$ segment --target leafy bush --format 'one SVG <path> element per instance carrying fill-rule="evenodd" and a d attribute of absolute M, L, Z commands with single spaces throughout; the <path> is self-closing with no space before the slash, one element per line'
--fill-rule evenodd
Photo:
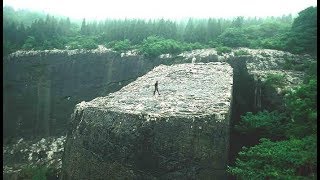
<path fill-rule="evenodd" d="M 168 53 L 173 54 L 177 54 L 182 52 L 183 51 L 191 50 L 193 49 L 204 48 L 202 47 L 204 46 L 199 43 L 184 43 L 171 39 L 166 39 L 159 37 L 155 36 L 151 36 L 147 38 L 143 41 L 143 42 L 139 49 L 139 51 L 143 54 L 148 57 L 156 57 L 162 54 Z"/>
<path fill-rule="evenodd" d="M 26 50 L 30 50 L 37 46 L 37 43 L 34 37 L 32 36 L 28 36 L 28 37 L 25 41 L 25 42 L 22 47 L 22 49 Z"/>
<path fill-rule="evenodd" d="M 283 63 L 283 68 L 287 70 L 303 71 L 305 72 L 309 75 L 315 75 L 317 71 L 316 69 L 317 65 L 315 64 L 318 62 L 314 61 L 311 61 L 307 59 L 300 59 L 298 62 L 288 58 L 283 59 L 285 60 L 284 65 Z"/>
<path fill-rule="evenodd" d="M 281 75 L 282 74 L 268 74 L 265 81 L 265 84 L 268 86 L 275 87 L 273 88 L 279 87 L 283 87 L 285 84 L 286 79 L 285 78 L 285 74 Z"/>
<path fill-rule="evenodd" d="M 230 53 L 231 52 L 231 48 L 224 46 L 220 46 L 216 48 L 217 54 L 220 55 L 224 54 L 225 53 Z"/>
<path fill-rule="evenodd" d="M 239 179 L 296 179 L 303 178 L 302 176 L 311 178 L 315 178 L 317 161 L 317 141 L 316 136 L 309 136 L 302 139 L 292 139 L 283 141 L 273 142 L 268 139 L 260 139 L 261 143 L 255 146 L 249 148 L 243 147 L 237 159 L 234 167 L 228 166 L 228 172 L 234 175 Z"/>
<path fill-rule="evenodd" d="M 68 49 L 72 50 L 77 49 L 81 48 L 80 47 L 80 43 L 76 41 L 72 41 L 74 42 L 71 42 L 67 45 Z"/>
<path fill-rule="evenodd" d="M 66 41 L 70 42 L 65 45 L 69 47 L 68 49 L 96 49 L 98 47 L 98 43 L 97 45 L 95 37 L 91 36 L 78 36 L 67 39 Z"/>
<path fill-rule="evenodd" d="M 228 28 L 217 38 L 217 41 L 225 46 L 232 47 L 248 47 L 249 43 L 249 40 L 248 40 L 246 35 L 241 28 Z"/>
<path fill-rule="evenodd" d="M 81 48 L 86 49 L 95 49 L 99 46 L 91 39 L 87 39 L 87 40 L 82 42 L 80 45 Z"/>
<path fill-rule="evenodd" d="M 212 48 L 215 48 L 221 46 L 223 45 L 218 42 L 214 41 L 209 41 L 208 46 Z"/>
<path fill-rule="evenodd" d="M 288 126 L 287 136 L 294 137 L 303 137 L 307 135 L 314 134 L 317 132 L 317 79 L 312 79 L 307 83 L 295 88 L 287 94 L 285 100 L 288 111 L 290 114 L 290 118 L 292 119 L 292 123 Z"/>
<path fill-rule="evenodd" d="M 285 131 L 285 127 L 287 120 L 285 114 L 277 112 L 277 111 L 270 112 L 266 111 L 261 111 L 263 112 L 259 112 L 256 114 L 251 113 L 253 112 L 248 112 L 243 116 L 241 116 L 241 119 L 240 124 L 235 126 L 235 129 L 243 133 L 256 133 L 253 135 L 257 135 L 260 137 L 276 138 L 277 139 L 283 137 L 283 135 Z"/>
<path fill-rule="evenodd" d="M 109 48 L 110 47 L 114 50 L 120 52 L 124 52 L 128 50 L 132 49 L 132 47 L 131 42 L 127 39 L 126 39 L 122 41 L 115 41 L 111 43 L 113 44 L 109 44 Z"/>

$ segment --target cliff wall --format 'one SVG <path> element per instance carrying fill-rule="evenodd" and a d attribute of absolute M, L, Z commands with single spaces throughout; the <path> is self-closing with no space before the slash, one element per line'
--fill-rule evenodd
<path fill-rule="evenodd" d="M 146 59 L 142 56 L 137 55 L 136 51 L 130 51 L 126 53 L 117 53 L 106 49 L 101 48 L 94 50 L 56 50 L 34 51 L 19 51 L 11 55 L 3 60 L 4 68 L 3 79 L 4 103 L 4 134 L 5 142 L 8 137 L 26 137 L 39 136 L 64 135 L 73 109 L 76 104 L 82 101 L 88 101 L 100 96 L 104 96 L 111 92 L 115 92 L 128 83 L 133 81 L 138 77 L 143 75 L 154 67 L 160 64 L 171 65 L 169 64 L 204 62 L 228 62 L 233 68 L 235 72 L 235 102 L 241 103 L 240 110 L 238 114 L 255 109 L 254 94 L 257 77 L 259 77 L 263 80 L 267 74 L 284 74 L 289 85 L 300 83 L 303 76 L 302 72 L 283 69 L 287 62 L 298 64 L 311 58 L 307 56 L 298 56 L 285 52 L 273 50 L 254 50 L 245 48 L 233 49 L 232 52 L 219 55 L 215 49 L 196 50 L 182 53 L 178 55 L 165 54 L 153 59 Z M 247 51 L 246 55 L 237 55 L 236 51 Z M 248 88 L 238 88 L 238 85 L 244 86 Z M 265 100 L 271 102 L 271 98 Z"/>
<path fill-rule="evenodd" d="M 4 92 L 4 138 L 11 137 L 21 137 L 61 135 L 65 132 L 71 114 L 74 106 L 81 101 L 88 101 L 99 96 L 104 96 L 111 92 L 115 91 L 144 74 L 155 66 L 161 63 L 161 59 L 158 61 L 151 61 L 137 55 L 126 55 L 104 50 L 105 51 L 60 51 L 40 51 L 18 52 L 11 55 L 3 60 L 4 68 L 4 84 L 3 88 Z"/>

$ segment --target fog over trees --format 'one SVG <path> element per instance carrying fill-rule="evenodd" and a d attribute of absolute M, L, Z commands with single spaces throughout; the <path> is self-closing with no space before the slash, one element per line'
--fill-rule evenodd
<path fill-rule="evenodd" d="M 104 21 L 88 21 L 84 18 L 81 23 L 62 17 L 56 17 L 49 15 L 22 10 L 15 11 L 12 7 L 4 7 L 4 24 L 3 29 L 4 39 L 3 43 L 4 47 L 4 56 L 17 50 L 26 50 L 65 49 L 95 49 L 99 44 L 117 50 L 140 49 L 142 54 L 150 55 L 154 56 L 163 53 L 178 53 L 185 50 L 197 49 L 213 47 L 238 47 L 261 48 L 283 50 L 295 53 L 308 53 L 314 55 L 316 54 L 316 7 L 310 7 L 300 12 L 298 17 L 293 19 L 291 15 L 284 15 L 280 17 L 252 18 L 239 17 L 232 19 L 215 18 L 201 19 L 192 18 L 176 21 L 164 19 L 152 19 L 148 20 L 136 19 L 107 19 Z M 145 48 L 152 43 L 153 49 Z"/>

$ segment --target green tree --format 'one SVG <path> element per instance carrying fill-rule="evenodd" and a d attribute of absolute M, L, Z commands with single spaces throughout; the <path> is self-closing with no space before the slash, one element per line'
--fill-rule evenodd
<path fill-rule="evenodd" d="M 247 47 L 249 44 L 249 42 L 246 35 L 242 29 L 232 28 L 227 28 L 226 31 L 221 34 L 218 38 L 218 42 L 219 42 L 226 46 L 231 47 Z"/>
<path fill-rule="evenodd" d="M 184 41 L 189 42 L 196 42 L 195 26 L 192 18 L 190 18 L 185 28 L 183 36 Z"/>
<path fill-rule="evenodd" d="M 289 92 L 286 97 L 286 103 L 287 109 L 290 114 L 290 118 L 292 122 L 289 125 L 287 132 L 287 136 L 292 137 L 297 137 L 295 138 L 303 137 L 307 135 L 316 134 L 317 130 L 317 79 L 310 79 L 309 82 L 298 87 Z"/>
<path fill-rule="evenodd" d="M 128 39 L 124 39 L 126 40 L 120 41 L 115 42 L 112 48 L 113 48 L 113 50 L 117 51 L 122 52 L 132 49 L 132 47 L 131 43 Z"/>
<path fill-rule="evenodd" d="M 81 27 L 80 31 L 82 35 L 88 35 L 88 30 L 87 26 L 86 21 L 84 18 L 81 25 Z"/>
<path fill-rule="evenodd" d="M 22 49 L 26 50 L 30 50 L 37 46 L 37 44 L 36 39 L 32 36 L 28 36 L 23 46 L 22 45 Z"/>
<path fill-rule="evenodd" d="M 242 28 L 244 23 L 244 17 L 240 16 L 238 17 L 232 22 L 232 26 L 236 28 Z"/>
<path fill-rule="evenodd" d="M 295 19 L 292 25 L 290 36 L 287 46 L 287 49 L 295 53 L 309 53 L 313 55 L 317 55 L 317 7 L 310 7 L 300 12 L 299 11 L 299 16 Z"/>

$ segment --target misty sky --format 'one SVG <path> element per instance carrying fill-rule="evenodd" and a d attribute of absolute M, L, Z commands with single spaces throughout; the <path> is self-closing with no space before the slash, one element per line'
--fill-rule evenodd
<path fill-rule="evenodd" d="M 317 0 L 180 0 L 99 0 L 3 0 L 4 5 L 9 5 L 17 9 L 28 9 L 40 11 L 57 15 L 61 15 L 76 19 L 80 19 L 85 18 L 90 19 L 121 18 L 139 18 L 152 19 L 156 18 L 175 19 L 179 19 L 189 17 L 203 18 L 214 17 L 226 17 L 224 18 L 240 16 L 251 17 L 278 16 L 291 14 L 295 15 L 300 11 L 310 6 L 317 6 Z"/>

